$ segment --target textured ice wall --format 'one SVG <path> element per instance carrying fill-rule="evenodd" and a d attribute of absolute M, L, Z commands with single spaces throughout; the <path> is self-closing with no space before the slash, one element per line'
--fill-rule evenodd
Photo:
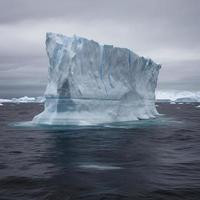
<path fill-rule="evenodd" d="M 140 57 L 128 49 L 115 47 L 111 45 L 100 45 L 94 41 L 79 37 L 67 37 L 60 34 L 46 33 L 46 48 L 49 59 L 49 71 L 48 84 L 45 93 L 46 99 L 45 106 L 45 110 L 40 114 L 34 118 L 34 122 L 45 124 L 92 124 L 108 122 L 123 121 L 128 121 L 140 119 L 148 119 L 156 116 L 157 112 L 155 106 L 155 91 L 159 70 L 161 66 L 155 63 L 150 59 Z"/>

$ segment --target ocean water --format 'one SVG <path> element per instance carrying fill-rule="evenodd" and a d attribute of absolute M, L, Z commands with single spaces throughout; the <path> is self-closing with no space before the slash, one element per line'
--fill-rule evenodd
<path fill-rule="evenodd" d="M 32 117 L 43 110 L 43 105 L 30 103 L 24 104 L 17 104 L 7 103 L 0 107 L 0 200 L 30 200 L 34 199 L 39 200 L 73 200 L 77 199 L 84 200 L 110 200 L 129 199 L 144 200 L 148 199 L 157 200 L 187 200 L 200 199 L 200 108 L 196 108 L 197 104 L 175 104 L 159 103 L 157 108 L 160 113 L 165 114 L 154 120 L 145 120 L 137 122 L 105 125 L 94 127 L 46 127 L 12 126 L 17 122 L 31 121 Z"/>

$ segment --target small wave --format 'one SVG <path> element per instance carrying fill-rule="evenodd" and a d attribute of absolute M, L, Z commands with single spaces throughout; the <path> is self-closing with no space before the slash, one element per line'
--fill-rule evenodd
<path fill-rule="evenodd" d="M 102 170 L 116 170 L 123 169 L 121 167 L 108 165 L 93 164 L 82 164 L 84 165 L 79 165 L 79 168 L 87 169 Z"/>

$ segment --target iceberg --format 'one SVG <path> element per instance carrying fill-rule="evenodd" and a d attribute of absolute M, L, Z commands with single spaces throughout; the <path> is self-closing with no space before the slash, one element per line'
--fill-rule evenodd
<path fill-rule="evenodd" d="M 31 103 L 36 101 L 36 98 L 35 97 L 31 97 L 23 96 L 25 97 L 17 98 L 12 98 L 12 102 L 15 103 Z"/>
<path fill-rule="evenodd" d="M 170 90 L 164 90 L 166 91 L 159 90 L 161 91 L 156 91 L 156 100 L 159 102 L 171 102 L 171 101 L 179 103 L 185 103 L 200 102 L 200 92 L 198 91 L 186 91 Z"/>
<path fill-rule="evenodd" d="M 23 97 L 18 98 L 6 99 L 0 99 L 0 103 L 17 103 L 15 104 L 22 103 L 44 103 L 45 101 L 45 97 L 39 97 L 41 96 L 37 97 L 29 97 L 25 96 Z"/>
<path fill-rule="evenodd" d="M 60 34 L 50 33 L 46 33 L 46 50 L 49 58 L 48 81 L 45 93 L 46 100 L 43 112 L 33 118 L 33 123 L 44 124 L 49 124 L 64 125 L 68 124 L 83 125 L 104 123 L 117 122 L 154 118 L 158 113 L 155 106 L 155 92 L 160 66 L 151 60 L 139 56 L 130 50 L 125 48 L 121 48 L 110 45 L 102 45 L 92 40 L 76 36 L 68 37 Z"/>
<path fill-rule="evenodd" d="M 2 104 L 3 103 L 11 103 L 13 101 L 9 99 L 0 99 L 0 103 Z"/>

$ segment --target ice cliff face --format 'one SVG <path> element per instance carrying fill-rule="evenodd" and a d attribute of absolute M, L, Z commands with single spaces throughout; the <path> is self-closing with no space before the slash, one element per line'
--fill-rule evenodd
<path fill-rule="evenodd" d="M 150 59 L 146 59 L 137 55 L 128 49 L 115 47 L 111 45 L 100 45 L 94 41 L 79 37 L 67 37 L 63 35 L 51 33 L 47 33 L 46 38 L 46 48 L 49 59 L 49 71 L 48 84 L 45 93 L 46 99 L 45 106 L 45 110 L 40 114 L 34 118 L 34 122 L 38 123 L 57 124 L 69 124 L 73 123 L 78 124 L 88 124 L 118 121 L 128 121 L 140 119 L 146 119 L 154 117 L 157 113 L 154 103 L 155 101 L 155 90 L 160 66 L 155 63 Z"/>

